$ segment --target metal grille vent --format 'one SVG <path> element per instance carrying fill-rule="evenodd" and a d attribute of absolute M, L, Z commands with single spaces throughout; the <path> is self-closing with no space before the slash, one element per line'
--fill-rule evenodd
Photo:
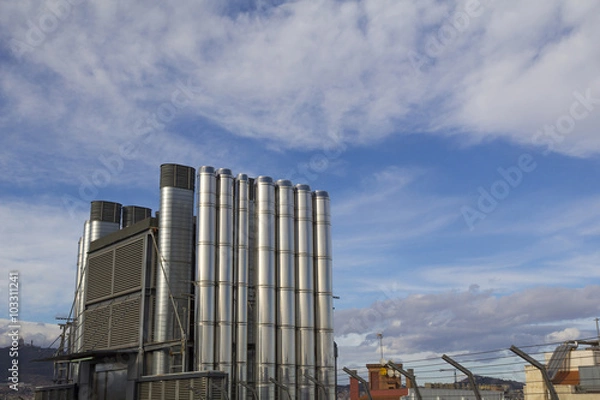
<path fill-rule="evenodd" d="M 166 399 L 173 399 L 180 398 L 180 396 L 176 396 L 177 394 L 177 384 L 178 382 L 173 380 L 169 380 L 164 382 L 164 395 Z"/>
<path fill-rule="evenodd" d="M 88 280 L 86 296 L 86 303 L 110 295 L 112 291 L 113 260 L 114 256 L 113 251 L 109 251 L 98 255 L 90 256 L 88 262 Z"/>
<path fill-rule="evenodd" d="M 104 349 L 108 347 L 108 333 L 107 326 L 110 326 L 110 306 L 105 306 L 86 311 L 84 322 L 83 351 L 87 351 L 95 349 Z"/>
<path fill-rule="evenodd" d="M 194 190 L 195 176 L 195 169 L 190 167 L 174 164 L 163 164 L 161 167 L 160 188 L 168 186 L 186 189 L 190 190 Z"/>
<path fill-rule="evenodd" d="M 134 206 L 126 206 L 122 208 L 122 222 L 123 228 L 128 227 L 147 218 L 151 217 L 152 210 L 149 208 Z"/>
<path fill-rule="evenodd" d="M 140 400 L 185 400 L 202 399 L 213 400 L 227 398 L 225 393 L 221 388 L 225 387 L 227 380 L 225 376 L 205 376 L 201 377 L 184 377 L 140 382 L 138 391 Z"/>
<path fill-rule="evenodd" d="M 92 302 L 137 289 L 141 289 L 144 255 L 144 237 L 103 253 L 90 255 L 88 263 L 88 277 L 86 299 L 86 303 Z"/>
<path fill-rule="evenodd" d="M 120 303 L 115 303 L 112 307 L 111 314 L 110 347 L 120 347 L 135 346 L 138 342 L 139 337 L 140 311 L 140 298 L 138 298 Z"/>
<path fill-rule="evenodd" d="M 120 247 L 115 250 L 115 262 L 113 288 L 113 294 L 117 294 L 121 292 L 141 287 L 142 271 L 142 264 L 144 256 L 144 242 L 142 238 L 138 240 Z"/>
<path fill-rule="evenodd" d="M 105 201 L 94 201 L 91 203 L 90 218 L 91 221 L 97 220 L 98 221 L 103 221 L 107 222 L 120 223 L 121 211 L 122 205 L 118 203 L 111 202 Z"/>

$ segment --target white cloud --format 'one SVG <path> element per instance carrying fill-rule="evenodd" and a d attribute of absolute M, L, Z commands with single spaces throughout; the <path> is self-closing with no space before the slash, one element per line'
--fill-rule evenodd
<path fill-rule="evenodd" d="M 57 316 L 68 316 L 74 294 L 78 239 L 82 234 L 85 215 L 79 215 L 81 222 L 81 231 L 78 231 L 74 224 L 64 223 L 69 214 L 58 203 L 57 199 L 46 198 L 47 203 L 41 202 L 26 204 L 19 202 L 7 201 L 0 205 L 0 218 L 3 222 L 0 232 L 0 240 L 3 244 L 0 253 L 6 273 L 1 279 L 2 284 L 0 291 L 5 294 L 8 289 L 8 271 L 13 270 L 19 273 L 20 318 L 31 320 L 48 321 Z"/>
<path fill-rule="evenodd" d="M 341 347 L 341 363 L 358 366 L 379 361 L 377 333 L 383 333 L 386 354 L 391 358 L 406 360 L 424 358 L 424 354 L 439 355 L 445 353 L 489 351 L 509 348 L 513 344 L 518 346 L 545 345 L 549 343 L 588 337 L 595 335 L 593 328 L 593 318 L 599 312 L 600 286 L 589 286 L 575 289 L 548 287 L 531 288 L 506 296 L 498 296 L 491 291 L 480 291 L 476 286 L 466 291 L 451 291 L 391 298 L 374 303 L 368 307 L 335 311 L 336 340 Z M 582 320 L 588 321 L 588 326 L 580 324 Z"/>
<path fill-rule="evenodd" d="M 1 121 L 4 130 L 13 131 L 24 121 L 29 129 L 19 135 L 31 143 L 43 133 L 44 141 L 28 149 L 35 154 L 54 142 L 57 153 L 71 161 L 85 148 L 85 152 L 114 150 L 115 144 L 136 136 L 136 124 L 156 112 L 160 103 L 169 102 L 178 82 L 192 80 L 199 89 L 190 105 L 179 111 L 174 119 L 208 120 L 238 135 L 264 139 L 286 147 L 312 148 L 340 138 L 345 142 L 363 144 L 400 132 L 424 131 L 460 134 L 466 142 L 497 135 L 528 145 L 536 131 L 569 112 L 574 92 L 590 89 L 594 98 L 600 97 L 600 78 L 596 72 L 600 51 L 594 41 L 600 25 L 595 20 L 597 2 L 484 2 L 461 32 L 450 37 L 439 56 L 427 57 L 428 44 L 453 22 L 457 12 L 465 12 L 465 1 L 451 3 L 366 0 L 344 2 L 306 1 L 259 3 L 241 12 L 233 5 L 225 10 L 211 2 L 155 4 L 142 3 L 88 2 L 72 7 L 33 50 L 1 70 L 0 91 L 10 106 Z M 9 43 L 11 39 L 26 42 L 31 29 L 27 21 L 37 22 L 50 11 L 39 1 L 8 3 L 0 17 L 2 38 Z M 552 143 L 558 151 L 579 155 L 598 152 L 600 144 L 595 131 L 600 115 L 594 108 L 561 142 Z M 429 59 L 421 74 L 414 71 L 408 52 L 416 52 Z M 187 149 L 192 142 L 175 140 L 177 150 Z M 4 137 L 3 144 L 11 148 L 16 145 Z M 169 129 L 170 115 L 161 121 Z"/>
<path fill-rule="evenodd" d="M 52 346 L 57 347 L 59 342 L 55 340 L 59 337 L 61 332 L 58 324 L 53 324 L 25 321 L 19 321 L 18 325 L 19 337 L 29 344 L 33 341 L 33 344 L 42 347 Z M 12 342 L 11 335 L 16 328 L 10 328 L 9 325 L 13 325 L 10 320 L 4 319 L 0 319 L 0 347 L 5 347 L 10 346 Z"/>

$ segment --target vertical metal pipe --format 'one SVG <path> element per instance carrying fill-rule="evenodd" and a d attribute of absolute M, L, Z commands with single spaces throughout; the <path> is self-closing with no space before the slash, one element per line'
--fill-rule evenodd
<path fill-rule="evenodd" d="M 84 239 L 82 235 L 78 242 L 78 249 L 77 266 L 75 288 L 74 303 L 73 308 L 69 317 L 75 318 L 75 322 L 72 326 L 71 335 L 69 339 L 70 345 L 68 351 L 69 353 L 76 352 L 75 347 L 76 343 L 72 340 L 77 337 L 77 325 L 76 320 L 79 309 L 79 305 L 82 300 L 80 297 L 80 287 L 79 287 L 82 274 L 83 260 L 83 243 Z"/>
<path fill-rule="evenodd" d="M 295 305 L 296 297 L 294 225 L 294 192 L 291 182 L 287 180 L 279 180 L 276 184 L 276 274 L 277 283 L 276 290 L 278 304 L 276 318 L 277 342 L 277 381 L 292 393 L 296 392 L 296 327 Z M 278 385 L 278 399 L 286 398 L 282 389 Z"/>
<path fill-rule="evenodd" d="M 85 294 L 87 286 L 87 254 L 89 250 L 90 238 L 90 222 L 89 220 L 84 223 L 84 230 L 82 238 L 81 253 L 81 262 L 79 270 L 77 285 L 77 301 L 75 313 L 76 326 L 74 338 L 74 352 L 81 352 L 83 348 L 83 331 L 85 303 Z"/>
<path fill-rule="evenodd" d="M 195 170 L 190 167 L 173 164 L 161 164 L 160 187 L 159 239 L 158 243 L 160 260 L 156 272 L 156 292 L 154 330 L 154 341 L 159 343 L 177 340 L 183 340 L 187 331 L 186 310 L 191 292 L 192 270 L 194 179 Z M 156 375 L 171 372 L 170 358 L 166 350 L 159 350 L 153 354 L 153 370 Z M 186 358 L 181 353 L 182 361 Z"/>
<path fill-rule="evenodd" d="M 311 378 L 315 376 L 315 343 L 314 294 L 313 245 L 313 222 L 312 195 L 310 186 L 300 184 L 295 186 L 295 214 L 296 272 L 296 346 L 297 350 L 296 357 L 297 367 L 296 371 L 297 381 L 297 400 L 311 400 L 315 398 L 315 387 L 306 377 L 307 373 Z"/>
<path fill-rule="evenodd" d="M 335 371 L 333 321 L 332 265 L 331 224 L 330 201 L 328 193 L 324 191 L 315 191 L 313 198 L 314 222 L 314 251 L 315 285 L 315 332 L 316 354 L 316 378 L 325 388 L 327 392 L 326 399 L 335 398 Z"/>
<path fill-rule="evenodd" d="M 236 276 L 235 327 L 236 371 L 233 387 L 236 390 L 238 399 L 246 399 L 247 394 L 247 390 L 244 385 L 248 380 L 248 358 L 247 354 L 248 348 L 248 296 L 249 274 L 249 191 L 250 189 L 248 177 L 244 174 L 239 174 L 236 180 L 235 198 L 235 226 L 236 230 L 235 239 L 235 272 Z"/>
<path fill-rule="evenodd" d="M 275 228 L 275 192 L 273 182 L 270 177 L 261 176 L 256 179 L 256 256 L 256 304 L 257 308 L 256 317 L 256 386 L 260 400 L 275 399 L 274 385 L 269 379 L 275 376 L 276 350 L 275 325 L 276 321 L 275 312 Z"/>
<path fill-rule="evenodd" d="M 217 252 L 216 291 L 217 295 L 216 314 L 216 346 L 217 352 L 216 363 L 217 369 L 227 373 L 231 384 L 233 373 L 233 284 L 234 277 L 233 272 L 233 177 L 229 169 L 218 169 L 217 174 Z M 232 393 L 229 388 L 228 393 Z"/>
<path fill-rule="evenodd" d="M 196 315 L 196 327 L 195 350 L 197 371 L 214 370 L 215 366 L 215 294 L 216 276 L 215 272 L 216 226 L 216 177 L 214 168 L 209 166 L 202 166 L 198 172 L 197 250 L 196 254 L 197 262 Z"/>

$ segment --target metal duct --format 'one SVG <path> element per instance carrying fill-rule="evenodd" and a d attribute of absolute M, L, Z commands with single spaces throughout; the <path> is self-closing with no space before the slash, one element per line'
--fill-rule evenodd
<path fill-rule="evenodd" d="M 256 274 L 255 278 L 256 286 L 256 303 L 257 307 L 255 316 L 256 330 L 256 389 L 260 400 L 275 399 L 274 385 L 270 382 L 270 378 L 275 378 L 276 350 L 275 325 L 276 321 L 275 312 L 275 227 L 275 191 L 272 178 L 264 176 L 259 176 L 256 181 Z"/>
<path fill-rule="evenodd" d="M 120 228 L 121 204 L 112 202 L 102 201 L 91 201 L 90 224 L 90 242 L 94 241 L 111 233 L 118 231 Z"/>
<path fill-rule="evenodd" d="M 123 207 L 122 212 L 122 227 L 125 228 L 130 226 L 147 218 L 150 218 L 152 214 L 152 209 L 148 208 L 131 205 Z"/>
<path fill-rule="evenodd" d="M 84 239 L 83 236 L 79 238 L 78 245 L 77 268 L 75 287 L 76 288 L 73 308 L 69 317 L 72 317 L 76 320 L 80 304 L 82 300 L 80 296 L 80 282 L 83 272 L 82 270 L 83 266 L 83 241 Z M 75 324 L 73 328 L 72 334 L 69 339 L 70 344 L 69 348 L 69 352 L 74 352 L 76 351 L 75 347 L 76 343 L 73 339 L 77 338 L 77 324 Z"/>
<path fill-rule="evenodd" d="M 188 301 L 191 294 L 192 268 L 193 224 L 194 180 L 195 170 L 190 167 L 173 164 L 162 164 L 161 168 L 160 185 L 159 252 L 160 258 L 156 273 L 156 291 L 154 333 L 154 341 L 159 343 L 183 339 L 181 329 L 187 329 L 187 323 L 185 319 Z M 169 354 L 165 350 L 154 352 L 153 369 L 155 374 L 162 374 L 171 372 Z M 182 359 L 181 364 L 183 369 L 185 365 L 185 354 L 181 354 Z M 172 302 L 170 296 L 174 297 Z"/>
<path fill-rule="evenodd" d="M 277 283 L 276 290 L 277 306 L 276 311 L 277 351 L 277 381 L 288 388 L 290 393 L 296 393 L 296 329 L 295 303 L 296 299 L 295 286 L 295 254 L 294 231 L 294 192 L 291 181 L 285 180 L 279 180 L 276 184 L 276 275 Z M 279 399 L 285 398 L 282 389 L 277 389 Z"/>
<path fill-rule="evenodd" d="M 239 174 L 236 180 L 235 199 L 235 272 L 236 290 L 235 319 L 236 373 L 233 382 L 233 389 L 238 394 L 237 399 L 246 399 L 246 389 L 239 382 L 247 383 L 248 379 L 248 296 L 249 274 L 249 197 L 250 185 L 247 175 L 243 174 Z"/>
<path fill-rule="evenodd" d="M 312 195 L 310 186 L 300 184 L 296 185 L 295 218 L 296 272 L 296 336 L 297 388 L 297 400 L 310 400 L 315 398 L 315 386 L 305 377 L 308 375 L 313 378 L 315 377 L 315 350 L 314 293 L 313 248 L 313 220 Z"/>
<path fill-rule="evenodd" d="M 89 249 L 90 239 L 90 221 L 86 221 L 84 225 L 84 232 L 82 238 L 81 248 L 80 267 L 78 268 L 77 289 L 77 295 L 75 316 L 76 322 L 76 332 L 74 336 L 74 351 L 78 352 L 82 351 L 83 345 L 83 337 L 84 315 L 83 313 L 85 309 L 85 296 L 87 284 L 87 254 Z"/>
<path fill-rule="evenodd" d="M 217 296 L 216 313 L 216 363 L 217 369 L 227 373 L 229 377 L 233 377 L 233 278 L 233 177 L 230 170 L 222 168 L 217 171 L 217 268 L 216 273 L 217 283 L 216 292 Z"/>
<path fill-rule="evenodd" d="M 214 167 L 204 166 L 198 170 L 198 207 L 196 266 L 197 285 L 196 300 L 196 317 L 195 346 L 196 366 L 199 371 L 215 370 L 215 290 L 216 278 L 215 273 L 216 219 L 216 177 Z"/>
<path fill-rule="evenodd" d="M 333 324 L 332 263 L 331 228 L 330 201 L 328 193 L 324 191 L 315 191 L 313 199 L 314 221 L 315 307 L 316 379 L 326 388 L 327 394 L 325 398 L 319 390 L 317 398 L 326 400 L 335 398 L 335 370 Z"/>

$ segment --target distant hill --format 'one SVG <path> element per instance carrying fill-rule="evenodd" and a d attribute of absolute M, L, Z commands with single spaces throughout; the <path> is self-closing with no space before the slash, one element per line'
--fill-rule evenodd
<path fill-rule="evenodd" d="M 504 385 L 508 386 L 512 390 L 522 390 L 524 386 L 524 383 L 516 381 L 510 380 L 505 380 L 497 378 L 489 377 L 474 375 L 475 380 L 477 384 L 482 385 L 498 385 L 500 386 Z M 466 384 L 468 384 L 468 379 L 466 378 L 459 382 Z"/>
<path fill-rule="evenodd" d="M 7 399 L 17 399 L 20 397 L 24 399 L 33 399 L 33 389 L 38 386 L 43 386 L 52 384 L 53 374 L 53 362 L 36 362 L 33 360 L 43 359 L 53 356 L 55 349 L 42 348 L 34 345 L 28 345 L 21 343 L 18 350 L 19 382 L 24 385 L 19 385 L 19 391 L 15 392 L 8 387 L 8 382 L 6 378 L 13 359 L 10 355 L 10 347 L 0 348 L 0 368 L 5 383 L 0 386 L 0 396 L 8 395 Z"/>

